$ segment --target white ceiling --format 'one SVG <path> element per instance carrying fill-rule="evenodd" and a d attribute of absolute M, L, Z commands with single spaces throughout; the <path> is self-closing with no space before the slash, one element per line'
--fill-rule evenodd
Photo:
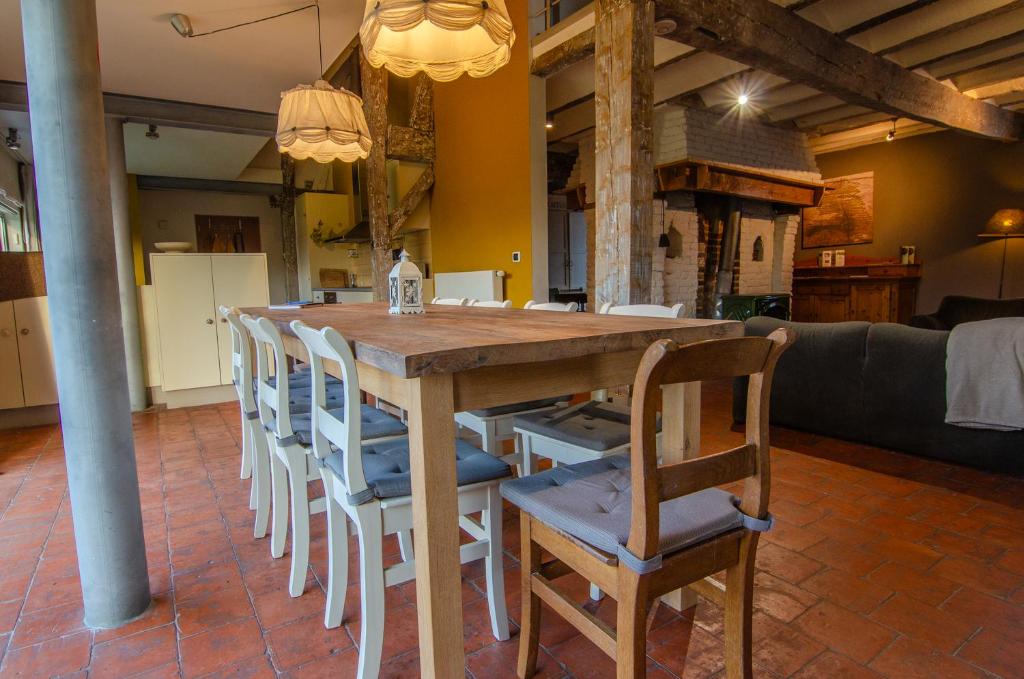
<path fill-rule="evenodd" d="M 131 174 L 226 180 L 236 180 L 253 158 L 267 142 L 266 138 L 249 135 L 231 134 L 162 126 L 158 128 L 159 139 L 151 139 L 145 136 L 148 125 L 128 123 L 124 127 L 125 151 L 127 170 Z"/>
<path fill-rule="evenodd" d="M 269 112 L 277 112 L 280 92 L 318 77 L 316 11 L 309 9 L 277 19 L 205 37 L 181 38 L 169 24 L 170 15 L 177 12 L 188 14 L 197 33 L 247 21 L 301 7 L 308 2 L 276 2 L 266 0 L 97 0 L 103 90 L 108 92 Z M 320 0 L 324 63 L 327 67 L 356 34 L 365 6 L 362 0 Z M 0 0 L 0 80 L 25 81 L 19 0 Z"/>

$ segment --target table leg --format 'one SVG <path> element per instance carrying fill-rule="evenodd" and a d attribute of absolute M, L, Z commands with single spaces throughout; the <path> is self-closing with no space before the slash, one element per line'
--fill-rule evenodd
<path fill-rule="evenodd" d="M 463 623 L 460 572 L 457 490 L 454 445 L 455 435 L 452 375 L 434 375 L 411 380 L 408 416 L 410 446 L 417 604 L 421 676 L 443 678 L 464 677 Z"/>
<path fill-rule="evenodd" d="M 676 384 L 663 387 L 663 464 L 675 463 L 698 457 L 700 449 L 700 427 L 701 397 L 700 382 Z M 697 602 L 697 595 L 689 589 L 684 588 L 662 596 L 662 601 L 676 610 L 683 610 L 695 606 Z"/>

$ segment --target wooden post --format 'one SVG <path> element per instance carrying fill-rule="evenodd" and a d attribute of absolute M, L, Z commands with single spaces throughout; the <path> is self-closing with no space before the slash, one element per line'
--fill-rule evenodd
<path fill-rule="evenodd" d="M 282 184 L 282 194 L 280 203 L 282 238 L 282 255 L 285 267 L 286 300 L 297 300 L 299 295 L 296 242 L 297 236 L 297 227 L 295 217 L 295 201 L 296 197 L 295 182 L 295 165 L 294 160 L 289 154 L 281 154 Z"/>
<path fill-rule="evenodd" d="M 596 0 L 595 70 L 596 140 L 596 191 L 595 308 L 601 303 L 625 304 L 648 303 L 651 297 L 654 169 L 653 158 L 653 35 L 654 5 L 651 0 Z"/>
<path fill-rule="evenodd" d="M 386 163 L 386 154 L 388 125 L 387 114 L 388 92 L 387 72 L 381 68 L 373 68 L 360 50 L 360 77 L 364 111 L 368 128 L 373 144 L 366 160 L 368 209 L 372 243 L 374 300 L 383 301 L 388 298 L 387 278 L 392 264 L 390 252 L 391 234 L 388 209 Z"/>

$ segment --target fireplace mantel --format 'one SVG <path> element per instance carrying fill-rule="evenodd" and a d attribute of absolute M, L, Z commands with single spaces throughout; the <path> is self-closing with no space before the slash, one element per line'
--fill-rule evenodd
<path fill-rule="evenodd" d="M 802 207 L 811 207 L 818 205 L 824 190 L 824 183 L 800 180 L 785 176 L 731 165 L 702 160 L 687 159 L 657 166 L 656 172 L 659 191 L 679 191 L 706 192 Z"/>

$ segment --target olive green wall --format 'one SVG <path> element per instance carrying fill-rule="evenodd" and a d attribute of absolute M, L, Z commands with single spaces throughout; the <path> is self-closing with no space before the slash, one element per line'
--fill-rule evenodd
<path fill-rule="evenodd" d="M 874 240 L 871 244 L 843 246 L 848 256 L 898 257 L 900 244 L 914 244 L 924 269 L 917 304 L 919 314 L 934 311 L 942 297 L 951 293 L 996 298 L 1003 242 L 976 238 L 996 209 L 1011 207 L 1024 208 L 1024 143 L 1006 144 L 943 131 L 816 156 L 816 160 L 824 179 L 874 170 Z M 1009 240 L 1003 297 L 1024 297 L 1024 238 Z M 797 250 L 797 259 L 816 256 L 820 249 Z"/>

